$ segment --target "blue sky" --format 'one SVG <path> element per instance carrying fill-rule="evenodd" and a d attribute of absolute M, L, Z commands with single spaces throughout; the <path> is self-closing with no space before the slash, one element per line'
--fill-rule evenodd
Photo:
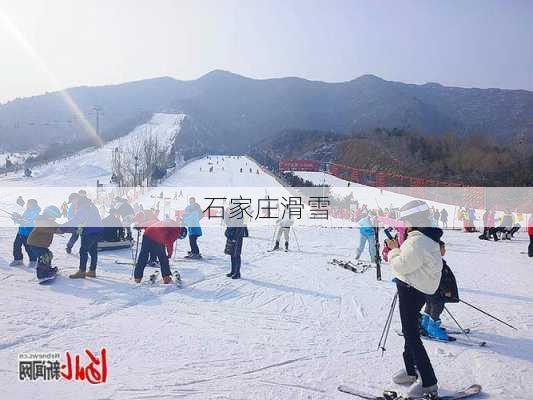
<path fill-rule="evenodd" d="M 0 52 L 2 59 L 2 78 L 0 82 L 0 102 L 71 86 L 109 84 L 160 76 L 171 76 L 180 79 L 194 79 L 214 69 L 223 69 L 255 78 L 295 76 L 316 80 L 343 81 L 368 73 L 387 79 L 412 83 L 439 82 L 446 85 L 473 87 L 492 87 L 533 89 L 533 1 L 502 0 L 422 1 L 385 1 L 221 0 L 217 1 L 143 0 L 53 0 L 0 0 Z"/>

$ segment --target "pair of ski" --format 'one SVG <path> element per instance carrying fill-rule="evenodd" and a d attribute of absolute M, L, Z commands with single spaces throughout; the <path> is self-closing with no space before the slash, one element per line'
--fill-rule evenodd
<path fill-rule="evenodd" d="M 344 393 L 364 399 L 371 400 L 460 400 L 476 396 L 480 394 L 482 390 L 481 386 L 476 383 L 461 390 L 455 392 L 449 395 L 441 396 L 409 397 L 393 391 L 386 391 L 380 396 L 369 394 L 347 385 L 339 385 L 338 390 Z"/>
<path fill-rule="evenodd" d="M 354 262 L 350 261 L 345 261 L 336 259 L 332 259 L 329 263 L 330 264 L 339 266 L 343 268 L 351 271 L 355 273 L 363 273 L 365 272 L 372 267 L 370 263 L 361 261 Z"/>
<path fill-rule="evenodd" d="M 469 335 L 470 331 L 467 327 L 464 332 L 458 331 L 447 330 L 448 336 L 448 340 L 439 339 L 434 337 L 431 337 L 425 334 L 421 334 L 421 339 L 428 340 L 445 343 L 456 342 L 462 345 L 478 347 L 486 347 L 487 343 L 486 341 L 478 341 L 474 340 L 467 336 L 467 340 L 459 340 L 454 336 L 449 335 L 460 335 L 462 334 Z M 398 336 L 403 336 L 403 333 L 400 331 L 396 331 Z"/>

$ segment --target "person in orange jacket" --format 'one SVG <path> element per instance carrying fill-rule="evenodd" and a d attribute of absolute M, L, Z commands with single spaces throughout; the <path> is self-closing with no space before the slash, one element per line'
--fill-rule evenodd
<path fill-rule="evenodd" d="M 143 273 L 150 256 L 156 257 L 159 261 L 163 283 L 166 284 L 172 283 L 171 270 L 170 272 L 169 260 L 172 256 L 174 243 L 178 238 L 181 239 L 185 238 L 187 234 L 187 230 L 175 221 L 169 220 L 165 221 L 158 221 L 145 228 L 140 251 L 136 264 L 134 272 L 134 278 L 136 283 L 140 283 L 143 277 Z"/>

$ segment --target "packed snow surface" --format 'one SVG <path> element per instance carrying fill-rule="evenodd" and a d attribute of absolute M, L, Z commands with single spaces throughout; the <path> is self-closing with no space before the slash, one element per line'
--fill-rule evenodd
<path fill-rule="evenodd" d="M 66 276 L 77 269 L 78 258 L 64 253 L 67 237 L 55 237 L 52 247 L 61 274 L 51 285 L 37 285 L 34 271 L 26 267 L 8 267 L 15 228 L 0 230 L 0 287 L 2 294 L 2 317 L 0 321 L 0 389 L 5 399 L 295 399 L 348 399 L 353 398 L 336 390 L 340 383 L 379 393 L 385 388 L 394 388 L 390 376 L 402 366 L 403 339 L 393 332 L 400 327 L 397 309 L 384 355 L 376 348 L 395 290 L 387 263 L 383 265 L 383 280 L 377 282 L 374 269 L 358 275 L 327 263 L 333 258 L 353 259 L 359 236 L 357 229 L 340 229 L 298 226 L 296 222 L 288 252 L 266 252 L 272 245 L 273 227 L 259 226 L 250 229 L 250 237 L 244 240 L 242 280 L 234 280 L 224 277 L 229 270 L 229 257 L 224 255 L 224 226 L 208 226 L 198 243 L 205 260 L 184 262 L 182 258 L 188 249 L 187 240 L 176 242 L 177 257 L 171 261 L 172 269 L 180 272 L 185 283 L 182 289 L 147 284 L 135 285 L 131 279 L 131 266 L 115 264 L 116 260 L 129 261 L 132 256 L 130 250 L 100 253 L 97 279 L 71 280 Z M 449 309 L 464 327 L 472 328 L 471 341 L 487 341 L 487 347 L 468 346 L 468 339 L 461 338 L 461 343 L 425 342 L 443 393 L 474 383 L 481 384 L 489 399 L 531 399 L 533 368 L 532 260 L 522 253 L 528 248 L 524 232 L 515 240 L 495 243 L 477 239 L 477 234 L 447 231 L 444 236 L 448 249 L 446 259 L 456 275 L 462 298 L 516 326 L 515 331 L 462 304 L 449 305 Z M 24 352 L 70 351 L 81 354 L 85 348 L 97 351 L 103 347 L 108 349 L 108 383 L 100 385 L 68 382 L 19 382 L 17 354 Z M 219 185 L 223 177 L 227 185 L 246 186 L 277 184 L 271 177 L 239 172 L 253 161 L 241 157 L 212 172 L 204 171 L 210 160 L 202 159 L 188 165 L 198 174 L 176 172 L 156 192 L 191 185 L 206 186 Z M 454 329 L 454 323 L 444 315 L 444 325 Z M 145 279 L 154 269 L 146 267 Z M 56 168 L 58 180 L 62 172 Z"/>

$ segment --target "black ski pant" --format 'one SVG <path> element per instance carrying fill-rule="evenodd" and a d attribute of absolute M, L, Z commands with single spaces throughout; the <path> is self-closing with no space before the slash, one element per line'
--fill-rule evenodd
<path fill-rule="evenodd" d="M 529 235 L 530 242 L 528 248 L 528 253 L 529 257 L 533 257 L 533 235 Z"/>
<path fill-rule="evenodd" d="M 426 296 L 426 305 L 424 311 L 429 316 L 435 321 L 440 320 L 440 316 L 444 309 L 445 303 L 439 295 L 432 295 L 430 296 Z"/>
<path fill-rule="evenodd" d="M 199 255 L 200 253 L 199 247 L 198 247 L 197 243 L 198 235 L 189 235 L 189 241 L 191 250 L 191 254 Z"/>
<path fill-rule="evenodd" d="M 87 268 L 87 264 L 89 256 L 91 257 L 90 264 L 90 271 L 96 271 L 97 266 L 98 256 L 97 245 L 101 238 L 101 233 L 93 233 L 91 234 L 81 234 L 81 241 L 79 253 L 80 263 L 79 269 L 85 272 Z"/>
<path fill-rule="evenodd" d="M 420 311 L 426 300 L 426 295 L 414 288 L 409 286 L 403 282 L 399 281 L 397 285 L 400 315 L 405 343 L 403 355 L 406 371 L 408 375 L 415 376 L 417 375 L 416 369 L 418 369 L 423 386 L 428 387 L 437 383 L 433 368 L 420 337 L 419 323 Z"/>
<path fill-rule="evenodd" d="M 144 270 L 149 259 L 149 257 L 153 257 L 159 260 L 161 270 L 161 274 L 163 277 L 171 275 L 169 264 L 169 259 L 166 253 L 165 247 L 161 244 L 144 235 L 142 241 L 141 247 L 134 271 L 134 277 L 137 279 L 141 279 L 143 276 Z"/>
<path fill-rule="evenodd" d="M 77 241 L 80 235 L 78 235 L 80 234 L 76 231 L 72 233 L 70 238 L 66 246 L 67 249 L 71 250 L 74 245 Z"/>
<path fill-rule="evenodd" d="M 231 255 L 231 274 L 240 276 L 241 260 L 241 255 L 242 249 L 243 239 L 244 238 L 240 237 L 235 240 L 233 253 Z"/>
<path fill-rule="evenodd" d="M 17 233 L 13 245 L 13 258 L 18 261 L 23 259 L 22 246 L 24 246 L 25 250 L 29 257 L 30 261 L 36 261 L 36 257 L 34 257 L 27 243 L 27 237 L 22 235 L 19 233 Z"/>

